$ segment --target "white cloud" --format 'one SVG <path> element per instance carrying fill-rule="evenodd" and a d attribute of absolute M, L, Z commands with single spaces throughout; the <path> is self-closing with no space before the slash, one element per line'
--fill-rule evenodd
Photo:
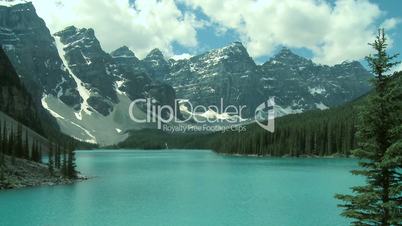
<path fill-rule="evenodd" d="M 189 13 L 182 13 L 177 7 L 173 0 L 166 0 L 162 1 L 154 0 L 136 0 L 133 7 L 129 7 L 128 0 L 32 0 L 35 6 L 39 15 L 44 19 L 52 33 L 59 31 L 70 25 L 74 25 L 80 28 L 93 28 L 97 36 L 105 50 L 111 51 L 123 45 L 129 46 L 138 56 L 143 57 L 152 49 L 158 47 L 168 55 L 172 55 L 172 44 L 177 43 L 186 47 L 193 47 L 197 46 L 196 28 L 203 25 L 196 20 L 195 16 Z"/>
<path fill-rule="evenodd" d="M 392 18 L 385 20 L 381 26 L 383 28 L 386 30 L 391 30 L 395 28 L 396 28 L 396 26 L 402 22 L 402 20 L 399 18 Z"/>
<path fill-rule="evenodd" d="M 378 20 L 383 14 L 377 5 L 371 3 L 367 0 L 339 0 L 332 4 L 327 1 L 315 0 L 296 1 L 292 0 L 235 0 L 227 1 L 205 0 L 180 0 L 191 7 L 201 9 L 214 22 L 225 28 L 234 29 L 240 33 L 242 41 L 246 44 L 251 55 L 257 57 L 270 54 L 280 45 L 291 47 L 310 49 L 314 55 L 314 61 L 326 64 L 333 64 L 348 60 L 357 60 L 362 58 L 370 52 L 370 48 L 367 44 L 375 37 Z M 393 26 L 394 21 L 390 20 L 385 24 L 389 27 Z"/>

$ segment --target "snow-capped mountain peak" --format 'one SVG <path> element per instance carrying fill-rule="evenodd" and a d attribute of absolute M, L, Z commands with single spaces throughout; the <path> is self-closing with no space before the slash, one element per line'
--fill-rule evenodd
<path fill-rule="evenodd" d="M 31 3 L 31 1 L 25 0 L 0 0 L 0 6 L 4 6 L 9 7 L 21 4 Z"/>

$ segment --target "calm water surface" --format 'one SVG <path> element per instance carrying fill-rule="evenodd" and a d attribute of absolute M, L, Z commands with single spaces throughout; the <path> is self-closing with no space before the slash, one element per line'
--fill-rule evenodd
<path fill-rule="evenodd" d="M 97 178 L 71 185 L 32 188 L 0 192 L 0 226 L 47 225 L 64 225 L 68 226 L 83 225 L 184 225 L 258 225 L 281 226 L 334 226 L 347 225 L 348 221 L 338 215 L 340 211 L 335 205 L 339 202 L 333 198 L 335 193 L 348 192 L 348 187 L 362 183 L 361 179 L 350 174 L 349 170 L 356 168 L 356 161 L 349 159 L 307 159 L 259 158 L 224 156 L 207 151 L 171 151 L 82 151 L 77 154 L 78 169 L 86 175 Z"/>

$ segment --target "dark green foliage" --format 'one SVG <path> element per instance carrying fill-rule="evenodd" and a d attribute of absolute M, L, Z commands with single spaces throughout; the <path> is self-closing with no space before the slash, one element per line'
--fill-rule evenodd
<path fill-rule="evenodd" d="M 38 157 L 37 158 L 37 162 L 42 163 L 42 145 L 37 142 L 36 145 L 36 152 Z"/>
<path fill-rule="evenodd" d="M 25 143 L 23 147 L 24 149 L 24 153 L 23 157 L 26 159 L 30 159 L 30 154 L 29 143 L 28 130 L 26 130 L 25 133 L 25 137 L 24 141 Z"/>
<path fill-rule="evenodd" d="M 365 97 L 354 102 L 341 107 L 336 108 L 323 111 L 312 111 L 300 114 L 290 115 L 276 119 L 275 126 L 275 133 L 268 132 L 257 125 L 253 124 L 246 126 L 246 131 L 241 132 L 231 131 L 203 134 L 166 133 L 158 130 L 149 130 L 133 131 L 128 139 L 117 146 L 120 148 L 134 148 L 157 149 L 165 148 L 165 143 L 171 148 L 189 148 L 212 149 L 217 152 L 235 154 L 260 155 L 282 156 L 285 155 L 297 156 L 310 155 L 317 155 L 321 156 L 335 154 L 341 154 L 348 155 L 351 149 L 356 148 L 355 129 L 355 124 L 357 112 L 356 108 L 365 102 Z"/>
<path fill-rule="evenodd" d="M 345 202 L 339 206 L 344 208 L 342 215 L 346 217 L 354 219 L 351 225 L 379 225 L 383 226 L 396 225 L 401 225 L 402 221 L 402 185 L 401 181 L 402 155 L 402 103 L 401 74 L 385 75 L 396 63 L 392 62 L 396 55 L 390 56 L 386 53 L 387 45 L 384 31 L 380 30 L 376 40 L 371 46 L 376 50 L 375 56 L 369 56 L 367 59 L 371 68 L 376 77 L 373 81 L 376 88 L 376 92 L 370 96 L 367 104 L 360 109 L 358 125 L 358 130 L 359 148 L 352 153 L 360 159 L 360 163 L 361 169 L 352 171 L 353 174 L 364 176 L 366 179 L 366 185 L 352 187 L 353 195 L 337 195 L 336 197 Z"/>
<path fill-rule="evenodd" d="M 62 168 L 61 167 L 61 156 L 60 149 L 60 145 L 57 144 L 55 150 L 55 167 L 58 169 Z"/>
<path fill-rule="evenodd" d="M 54 147 L 53 143 L 49 141 L 48 150 L 48 167 L 50 174 L 54 174 Z"/>
<path fill-rule="evenodd" d="M 2 145 L 1 143 L 2 149 L 4 154 L 7 154 L 8 143 L 8 139 L 6 127 L 7 125 L 5 120 L 2 125 L 3 126 L 2 129 Z"/>
<path fill-rule="evenodd" d="M 36 162 L 40 163 L 42 162 L 42 158 L 40 146 L 38 141 L 34 141 L 32 142 L 31 153 L 31 160 Z"/>
<path fill-rule="evenodd" d="M 63 158 L 62 167 L 61 171 L 62 169 L 62 173 L 64 176 L 68 176 L 68 165 L 67 152 L 66 148 L 62 148 Z"/>
<path fill-rule="evenodd" d="M 31 96 L 26 89 L 20 80 L 16 72 L 4 51 L 0 47 L 0 111 L 10 116 L 19 122 L 29 127 L 40 134 L 44 134 L 40 120 L 36 110 Z"/>
<path fill-rule="evenodd" d="M 4 142 L 3 138 L 4 138 L 2 133 L 3 127 L 3 123 L 2 125 L 0 121 L 0 181 L 4 181 L 5 177 L 4 175 L 5 159 L 5 151 L 3 147 L 3 142 Z"/>
<path fill-rule="evenodd" d="M 67 177 L 70 178 L 77 178 L 77 174 L 75 160 L 75 151 L 73 146 L 71 145 L 70 144 L 68 152 L 67 167 Z"/>
<path fill-rule="evenodd" d="M 38 156 L 36 148 L 36 143 L 37 142 L 33 141 L 31 147 L 31 160 L 37 162 Z"/>
<path fill-rule="evenodd" d="M 22 144 L 23 144 L 22 135 L 22 128 L 21 124 L 18 124 L 17 127 L 17 131 L 15 137 L 15 147 L 16 157 L 21 158 L 24 156 L 24 152 Z"/>
<path fill-rule="evenodd" d="M 9 153 L 11 156 L 12 165 L 13 164 L 15 164 L 15 159 L 16 155 L 15 150 L 15 138 L 14 140 L 15 135 L 12 128 L 11 127 L 11 132 L 10 132 L 8 140 L 8 144 L 7 148 Z"/>
<path fill-rule="evenodd" d="M 62 146 L 49 141 L 48 150 L 49 148 L 48 159 L 48 168 L 50 173 L 54 175 L 55 171 L 60 172 L 64 177 L 68 178 L 73 179 L 77 178 L 77 173 L 76 169 L 74 145 L 71 143 L 67 145 Z M 35 145 L 35 153 L 38 153 L 38 162 L 41 158 L 41 152 L 39 146 Z"/>

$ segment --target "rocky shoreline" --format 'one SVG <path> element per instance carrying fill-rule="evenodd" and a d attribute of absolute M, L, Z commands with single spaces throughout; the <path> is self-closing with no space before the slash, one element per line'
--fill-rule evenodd
<path fill-rule="evenodd" d="M 88 179 L 87 177 L 80 175 L 75 179 L 71 179 L 63 177 L 61 173 L 56 170 L 53 175 L 50 174 L 47 165 L 23 159 L 15 158 L 15 164 L 11 164 L 11 157 L 6 156 L 5 166 L 3 168 L 4 177 L 0 179 L 0 190 L 16 189 L 28 187 L 41 186 L 51 186 L 65 184 L 71 184 L 80 181 Z M 1 178 L 1 172 L 0 175 Z"/>

